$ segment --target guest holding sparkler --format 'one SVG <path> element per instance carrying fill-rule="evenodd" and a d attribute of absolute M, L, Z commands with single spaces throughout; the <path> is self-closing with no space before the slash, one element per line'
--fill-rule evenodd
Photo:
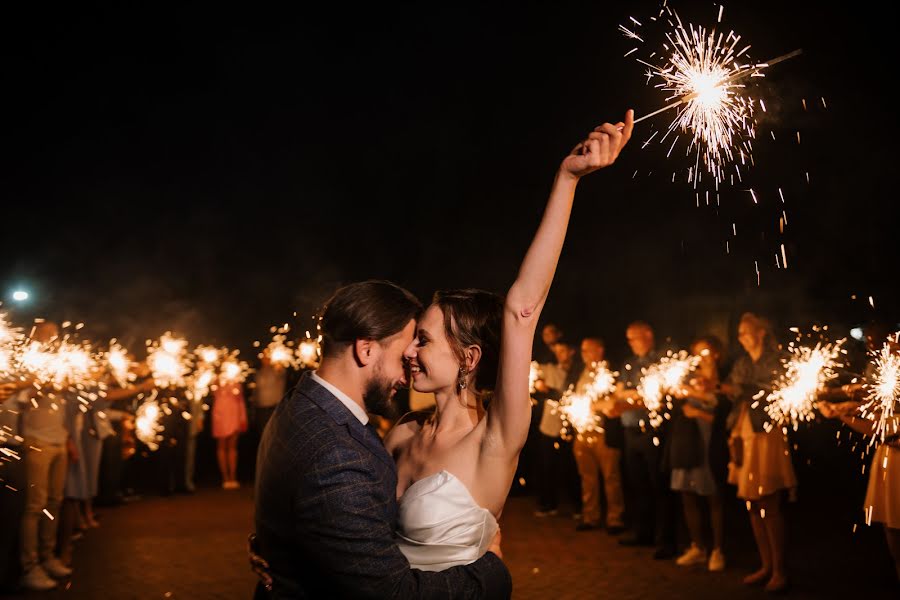
<path fill-rule="evenodd" d="M 871 443 L 877 445 L 869 470 L 867 491 L 863 507 L 867 525 L 873 522 L 882 523 L 888 548 L 893 560 L 898 582 L 900 582 L 900 461 L 897 454 L 900 450 L 900 416 L 893 412 L 900 394 L 900 334 L 885 336 L 885 329 L 877 324 L 866 332 L 867 343 L 874 360 L 867 365 L 865 382 L 843 386 L 839 389 L 849 400 L 836 403 L 819 401 L 818 408 L 822 415 L 830 419 L 839 419 L 853 430 L 871 437 Z"/>
<path fill-rule="evenodd" d="M 26 449 L 22 442 L 19 397 L 28 393 L 19 383 L 11 381 L 0 383 L 0 479 L 3 483 L 0 493 L 0 593 L 14 590 L 18 583 L 21 575 L 20 546 L 20 536 L 21 520 L 25 511 L 26 490 L 27 484 L 25 460 L 21 460 Z M 12 459 L 6 460 L 7 453 L 14 453 Z"/>
<path fill-rule="evenodd" d="M 245 401 L 241 382 L 226 378 L 225 375 L 214 393 L 214 401 L 212 411 L 212 434 L 217 442 L 217 458 L 222 480 L 222 489 L 231 490 L 239 489 L 236 472 L 237 466 L 237 443 L 239 435 L 247 430 L 247 419 Z"/>
<path fill-rule="evenodd" d="M 725 423 L 731 404 L 720 391 L 718 370 L 722 354 L 721 342 L 712 336 L 695 340 L 691 348 L 692 355 L 699 357 L 698 367 L 690 381 L 683 387 L 675 390 L 674 396 L 682 400 L 675 407 L 665 451 L 665 459 L 671 469 L 671 484 L 673 491 L 680 493 L 685 517 L 691 538 L 691 546 L 675 562 L 680 566 L 707 564 L 709 570 L 715 572 L 725 570 L 725 558 L 723 552 L 724 522 L 722 492 L 727 470 L 727 448 Z M 705 498 L 708 505 L 712 535 L 712 553 L 707 552 L 708 545 L 704 541 L 703 508 L 701 498 Z"/>
<path fill-rule="evenodd" d="M 73 571 L 60 562 L 55 553 L 58 525 L 69 459 L 77 456 L 77 450 L 65 426 L 65 397 L 40 390 L 18 406 L 24 412 L 22 421 L 23 425 L 24 446 L 29 449 L 25 454 L 27 482 L 25 515 L 22 520 L 21 557 L 24 575 L 22 583 L 26 589 L 38 591 L 53 589 L 57 583 L 52 579 L 70 576 Z M 58 329 L 55 323 L 44 321 L 35 325 L 30 338 L 31 343 L 46 344 L 58 338 Z"/>
<path fill-rule="evenodd" d="M 760 569 L 744 578 L 746 584 L 766 583 L 766 592 L 784 591 L 788 585 L 785 556 L 785 524 L 782 506 L 784 490 L 793 491 L 797 484 L 791 460 L 786 436 L 781 430 L 772 428 L 767 422 L 765 395 L 771 392 L 773 383 L 782 369 L 781 357 L 768 321 L 752 313 L 745 313 L 740 320 L 738 328 L 738 341 L 747 353 L 737 360 L 722 390 L 731 397 L 735 404 L 728 418 L 728 423 L 731 433 L 728 442 L 731 454 L 728 482 L 737 486 L 737 496 L 747 502 L 753 531 L 762 564 Z"/>
<path fill-rule="evenodd" d="M 637 390 L 642 378 L 642 370 L 659 360 L 660 356 L 656 351 L 654 331 L 645 321 L 635 321 L 626 328 L 626 337 L 633 354 L 625 362 L 620 370 L 620 379 L 615 396 L 617 402 L 610 415 L 621 415 L 624 429 L 625 461 L 627 480 L 626 501 L 632 521 L 632 534 L 619 540 L 622 545 L 657 545 L 654 559 L 667 559 L 675 556 L 675 532 L 676 518 L 675 499 L 670 487 L 669 475 L 662 471 L 662 458 L 663 432 L 650 427 L 648 413 Z"/>
<path fill-rule="evenodd" d="M 618 430 L 621 434 L 621 418 L 603 418 L 600 428 L 576 436 L 572 446 L 581 479 L 582 505 L 583 521 L 576 526 L 576 531 L 586 531 L 599 528 L 605 523 L 608 532 L 614 535 L 624 531 L 624 503 L 620 462 L 621 458 L 621 440 L 613 440 L 612 432 Z M 593 381 L 594 366 L 603 362 L 605 355 L 605 344 L 601 339 L 594 337 L 582 339 L 581 348 L 581 355 L 584 367 L 576 383 L 576 393 L 585 393 Z M 600 489 L 599 484 L 601 474 L 605 496 L 606 514 L 604 520 L 601 516 Z"/>
<path fill-rule="evenodd" d="M 567 342 L 557 342 L 551 347 L 558 361 L 541 365 L 542 377 L 535 384 L 535 397 L 543 401 L 542 415 L 539 426 L 540 436 L 538 450 L 538 509 L 534 514 L 539 518 L 558 514 L 559 497 L 560 487 L 571 497 L 574 508 L 574 516 L 578 517 L 581 510 L 581 501 L 577 471 L 570 443 L 561 438 L 562 420 L 556 410 L 556 404 L 562 393 L 575 383 L 582 370 L 575 347 Z"/>

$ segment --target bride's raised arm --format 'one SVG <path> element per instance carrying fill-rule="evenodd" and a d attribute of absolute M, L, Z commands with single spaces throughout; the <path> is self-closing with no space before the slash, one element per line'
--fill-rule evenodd
<path fill-rule="evenodd" d="M 625 122 L 614 125 L 605 123 L 593 131 L 564 159 L 558 171 L 539 227 L 522 263 L 516 279 L 506 295 L 502 325 L 498 378 L 494 396 L 488 408 L 486 441 L 491 447 L 492 452 L 500 451 L 512 458 L 518 455 L 526 440 L 531 416 L 528 381 L 533 340 L 539 316 L 548 295 L 565 237 L 576 187 L 581 177 L 612 164 L 630 138 L 633 125 L 633 110 L 626 113 Z"/>

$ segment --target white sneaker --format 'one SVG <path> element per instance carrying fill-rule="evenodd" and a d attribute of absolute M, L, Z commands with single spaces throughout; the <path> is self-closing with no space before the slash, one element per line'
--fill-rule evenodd
<path fill-rule="evenodd" d="M 21 583 L 24 588 L 33 591 L 46 591 L 51 590 L 57 587 L 57 583 L 49 577 L 42 567 L 38 565 L 32 568 L 28 573 L 23 576 Z"/>
<path fill-rule="evenodd" d="M 708 569 L 711 572 L 719 572 L 724 571 L 726 564 L 724 555 L 720 549 L 713 549 L 709 558 Z"/>
<path fill-rule="evenodd" d="M 693 544 L 676 560 L 676 564 L 680 566 L 689 566 L 707 563 L 707 552 Z"/>
<path fill-rule="evenodd" d="M 56 557 L 53 557 L 43 562 L 42 566 L 46 573 L 52 577 L 58 579 L 67 577 L 71 575 L 73 571 L 67 567 Z"/>

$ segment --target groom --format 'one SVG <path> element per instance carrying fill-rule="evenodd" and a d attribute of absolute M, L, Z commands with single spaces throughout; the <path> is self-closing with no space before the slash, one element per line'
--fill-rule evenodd
<path fill-rule="evenodd" d="M 322 361 L 318 371 L 303 377 L 290 395 L 277 408 L 262 437 L 258 456 L 255 522 L 259 555 L 268 562 L 272 583 L 268 598 L 348 597 L 395 598 L 508 598 L 511 593 L 511 577 L 498 555 L 498 545 L 474 563 L 438 572 L 413 570 L 393 539 L 398 507 L 396 499 L 397 477 L 395 464 L 368 419 L 367 412 L 382 414 L 389 408 L 395 391 L 406 384 L 402 354 L 413 338 L 421 304 L 411 293 L 389 282 L 369 281 L 341 287 L 329 300 L 322 318 Z M 267 597 L 260 583 L 256 596 Z"/>

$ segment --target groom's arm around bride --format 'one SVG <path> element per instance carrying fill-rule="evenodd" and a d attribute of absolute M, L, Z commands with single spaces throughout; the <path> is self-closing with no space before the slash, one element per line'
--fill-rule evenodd
<path fill-rule="evenodd" d="M 276 410 L 263 435 L 258 456 L 255 518 L 259 555 L 268 562 L 272 585 L 268 595 L 260 585 L 256 597 L 285 598 L 509 598 L 512 580 L 500 557 L 489 551 L 474 563 L 437 572 L 413 570 L 395 542 L 398 506 L 396 465 L 371 425 L 365 411 L 380 396 L 389 401 L 394 389 L 405 383 L 401 352 L 410 341 L 421 306 L 407 291 L 386 282 L 363 282 L 340 289 L 329 301 L 321 322 L 325 338 L 322 363 L 317 374 L 307 374 Z M 388 327 L 368 331 L 361 313 L 374 314 L 373 321 Z"/>

